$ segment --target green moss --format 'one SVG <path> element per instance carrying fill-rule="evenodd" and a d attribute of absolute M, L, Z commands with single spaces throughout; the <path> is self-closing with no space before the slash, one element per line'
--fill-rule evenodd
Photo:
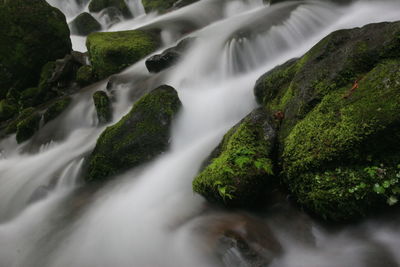
<path fill-rule="evenodd" d="M 125 17 L 131 17 L 132 15 L 129 9 L 124 0 L 91 0 L 90 4 L 89 5 L 89 11 L 92 12 L 99 12 L 106 8 L 113 7 L 117 8 L 124 16 Z"/>
<path fill-rule="evenodd" d="M 6 135 L 14 133 L 17 131 L 17 126 L 20 122 L 34 113 L 35 113 L 35 109 L 31 107 L 23 110 L 18 114 L 17 118 L 10 122 L 7 126 L 5 130 Z"/>
<path fill-rule="evenodd" d="M 19 103 L 20 108 L 23 109 L 29 107 L 34 106 L 37 104 L 39 95 L 40 95 L 40 91 L 39 88 L 35 87 L 31 88 L 29 88 L 25 90 L 20 94 Z"/>
<path fill-rule="evenodd" d="M 148 161 L 167 149 L 169 144 L 169 133 L 172 120 L 180 108 L 181 104 L 176 91 L 172 87 L 166 86 L 161 86 L 143 97 L 135 103 L 130 112 L 114 125 L 107 128 L 101 135 L 97 141 L 97 144 L 88 161 L 88 172 L 86 178 L 87 181 L 101 181 L 113 175 Z"/>
<path fill-rule="evenodd" d="M 0 121 L 4 121 L 9 119 L 15 116 L 18 112 L 18 107 L 9 103 L 7 100 L 4 99 L 0 101 Z"/>
<path fill-rule="evenodd" d="M 171 8 L 176 1 L 177 0 L 143 0 L 142 3 L 144 7 L 146 12 L 148 13 L 152 11 L 164 12 L 165 11 Z"/>
<path fill-rule="evenodd" d="M 39 130 L 39 126 L 41 118 L 40 114 L 36 113 L 34 113 L 29 116 L 18 123 L 17 128 L 16 138 L 18 143 L 21 143 L 29 139 Z"/>
<path fill-rule="evenodd" d="M 98 78 L 104 78 L 112 74 L 117 73 L 148 55 L 157 49 L 160 44 L 159 38 L 154 34 L 150 32 L 139 30 L 135 30 L 131 31 L 112 32 L 102 33 L 94 33 L 89 35 L 86 43 L 94 72 Z"/>
<path fill-rule="evenodd" d="M 102 27 L 101 26 L 101 25 L 93 16 L 86 12 L 84 12 L 75 18 L 70 24 L 71 28 L 71 32 L 74 34 L 85 36 L 93 32 L 100 31 Z"/>
<path fill-rule="evenodd" d="M 66 97 L 55 102 L 47 109 L 43 116 L 45 124 L 59 116 L 70 104 L 71 103 L 71 99 L 70 97 Z"/>
<path fill-rule="evenodd" d="M 77 75 L 76 80 L 80 85 L 85 86 L 90 84 L 95 81 L 93 74 L 93 70 L 92 66 L 85 65 L 85 66 L 80 67 L 77 72 Z"/>
<path fill-rule="evenodd" d="M 386 154 L 390 155 L 392 149 L 400 144 L 400 135 L 399 131 L 400 119 L 400 86 L 398 82 L 400 78 L 400 61 L 392 60 L 380 64 L 367 74 L 359 83 L 359 87 L 349 95 L 352 84 L 330 93 L 323 98 L 322 102 L 294 127 L 290 134 L 285 140 L 283 157 L 287 183 L 291 189 L 297 196 L 300 202 L 306 205 L 315 212 L 331 219 L 357 217 L 368 209 L 370 202 L 366 201 L 364 208 L 357 209 L 357 199 L 353 198 L 354 202 L 349 204 L 349 195 L 343 199 L 348 205 L 345 216 L 340 214 L 340 211 L 329 213 L 325 207 L 323 212 L 316 207 L 328 205 L 335 207 L 344 206 L 337 193 L 346 191 L 353 181 L 350 176 L 341 177 L 341 179 L 351 179 L 341 181 L 337 186 L 314 181 L 315 176 L 324 177 L 321 173 L 340 167 L 351 165 L 365 165 L 368 160 L 379 158 L 385 158 Z M 332 196 L 331 202 L 321 203 L 320 187 L 312 186 L 316 184 L 336 194 L 325 194 L 325 200 Z M 359 175 L 361 181 L 363 176 Z"/>
<path fill-rule="evenodd" d="M 218 148 L 215 156 L 207 167 L 197 176 L 193 182 L 193 187 L 194 191 L 204 196 L 211 201 L 217 202 L 231 206 L 246 206 L 252 203 L 257 197 L 263 190 L 266 184 L 271 185 L 271 181 L 273 176 L 273 166 L 270 158 L 271 154 L 273 137 L 266 137 L 264 127 L 268 120 L 267 116 L 263 110 L 257 110 L 251 114 L 226 134 L 222 142 Z"/>
<path fill-rule="evenodd" d="M 111 121 L 112 120 L 112 116 L 111 103 L 107 95 L 104 91 L 98 91 L 93 94 L 93 98 L 97 113 L 98 119 L 99 119 L 99 123 L 106 123 Z"/>
<path fill-rule="evenodd" d="M 58 10 L 52 7 L 44 0 L 17 0 L 13 1 L 6 1 L 0 5 L 0 41 L 0 87 L 2 90 L 0 93 L 0 98 L 4 98 L 10 88 L 14 88 L 20 90 L 37 85 L 39 78 L 41 68 L 46 62 L 60 58 L 71 51 L 70 33 L 66 21 L 65 16 Z"/>

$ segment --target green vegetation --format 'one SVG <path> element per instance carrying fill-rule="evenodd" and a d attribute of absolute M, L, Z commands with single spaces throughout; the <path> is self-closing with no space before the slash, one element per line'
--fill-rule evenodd
<path fill-rule="evenodd" d="M 93 73 L 93 69 L 92 66 L 86 65 L 81 67 L 80 67 L 77 72 L 77 75 L 76 80 L 81 86 L 85 86 L 90 84 L 95 81 Z"/>
<path fill-rule="evenodd" d="M 167 86 L 160 86 L 144 96 L 134 104 L 130 112 L 114 125 L 107 128 L 101 135 L 97 141 L 96 146 L 89 159 L 88 164 L 88 172 L 86 178 L 87 181 L 101 181 L 111 176 L 133 167 L 137 166 L 152 159 L 167 149 L 169 144 L 169 133 L 171 124 L 173 119 L 181 107 L 181 103 L 174 88 Z"/>
<path fill-rule="evenodd" d="M 213 154 L 214 156 L 210 161 L 208 166 L 197 176 L 193 182 L 193 187 L 194 191 L 204 196 L 211 201 L 220 203 L 230 206 L 246 206 L 250 204 L 254 204 L 254 200 L 258 197 L 258 192 L 266 187 L 271 186 L 273 179 L 273 166 L 270 158 L 275 134 L 268 136 L 265 131 L 265 127 L 269 128 L 273 131 L 271 126 L 268 122 L 268 116 L 261 108 L 252 113 L 227 133 L 219 146 Z"/>
<path fill-rule="evenodd" d="M 16 138 L 18 143 L 21 143 L 29 139 L 39 130 L 39 126 L 41 118 L 41 114 L 35 113 L 22 120 L 17 124 L 17 129 Z"/>
<path fill-rule="evenodd" d="M 137 30 L 131 31 L 112 32 L 102 33 L 94 33 L 89 35 L 86 43 L 95 75 L 99 78 L 104 78 L 112 74 L 117 73 L 148 55 L 157 49 L 160 44 L 160 41 L 157 35 L 147 31 Z"/>
<path fill-rule="evenodd" d="M 106 123 L 111 121 L 112 120 L 112 116 L 111 103 L 107 95 L 104 91 L 98 91 L 93 94 L 93 99 L 96 109 L 99 122 L 100 123 Z"/>

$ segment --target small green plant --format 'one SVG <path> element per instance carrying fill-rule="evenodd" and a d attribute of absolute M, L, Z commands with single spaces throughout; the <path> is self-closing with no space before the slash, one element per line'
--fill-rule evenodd
<path fill-rule="evenodd" d="M 227 199 L 231 200 L 235 197 L 231 194 L 234 193 L 235 189 L 233 186 L 225 185 L 220 181 L 215 181 L 214 184 L 215 187 L 217 187 L 218 192 L 221 197 L 225 203 Z"/>
<path fill-rule="evenodd" d="M 387 203 L 391 206 L 397 204 L 398 200 L 397 196 L 400 192 L 399 182 L 400 174 L 400 165 L 398 165 L 394 176 L 390 175 L 388 169 L 383 165 L 378 166 L 374 166 L 365 168 L 364 171 L 373 179 L 377 182 L 373 186 L 373 191 L 380 195 L 384 195 L 387 199 Z"/>

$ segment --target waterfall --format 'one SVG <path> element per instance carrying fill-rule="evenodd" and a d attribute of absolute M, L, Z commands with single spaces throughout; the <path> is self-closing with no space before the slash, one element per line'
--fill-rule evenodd
<path fill-rule="evenodd" d="M 140 1 L 127 0 L 134 18 L 122 21 L 107 30 L 128 30 L 140 27 L 156 26 L 161 28 L 164 44 L 159 52 L 190 36 L 196 39 L 179 63 L 161 74 L 151 76 L 147 71 L 143 59 L 116 76 L 113 124 L 128 112 L 136 98 L 132 96 L 147 79 L 146 85 L 153 88 L 161 84 L 169 84 L 177 89 L 183 108 L 173 126 L 171 148 L 152 162 L 123 173 L 100 189 L 83 187 L 80 177 L 83 161 L 94 147 L 98 137 L 107 125 L 98 125 L 91 97 L 92 93 L 106 88 L 108 80 L 101 81 L 76 94 L 72 103 L 61 117 L 43 127 L 33 139 L 20 145 L 15 142 L 15 135 L 1 141 L 0 178 L 0 267 L 26 266 L 33 267 L 184 267 L 222 266 L 208 251 L 206 240 L 197 230 L 211 219 L 204 199 L 192 192 L 191 184 L 202 163 L 228 130 L 256 107 L 253 91 L 254 83 L 260 75 L 292 58 L 301 56 L 326 35 L 335 30 L 362 26 L 372 22 L 400 20 L 400 2 L 396 0 L 357 1 L 348 5 L 338 5 L 324 0 L 290 1 L 270 6 L 255 0 L 203 0 L 167 14 L 145 14 Z M 347 267 L 384 266 L 400 266 L 400 228 L 391 221 L 368 221 L 360 225 L 346 228 L 334 234 L 308 217 L 317 246 L 308 246 L 287 231 L 290 223 L 283 211 L 276 211 L 272 217 L 260 215 L 260 220 L 271 228 L 284 248 L 284 255 L 272 262 L 271 267 Z M 87 4 L 79 5 L 73 0 L 48 0 L 49 3 L 59 8 L 71 19 L 87 8 Z M 225 266 L 251 266 L 233 250 L 224 257 Z M 196 25 L 196 30 L 183 37 L 177 29 L 182 21 Z M 74 47 L 83 50 L 84 37 L 73 37 Z M 227 211 L 211 210 L 215 216 L 230 216 Z"/>

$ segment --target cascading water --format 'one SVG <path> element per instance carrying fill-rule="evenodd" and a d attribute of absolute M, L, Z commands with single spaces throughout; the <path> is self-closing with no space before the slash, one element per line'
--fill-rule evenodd
<path fill-rule="evenodd" d="M 261 1 L 232 1 L 204 0 L 165 15 L 143 15 L 143 8 L 138 1 L 127 1 L 132 9 L 138 11 L 134 18 L 114 25 L 110 30 L 125 30 L 140 27 L 160 27 L 166 48 L 181 38 L 179 24 L 183 22 L 191 23 L 197 29 L 190 34 L 196 40 L 177 65 L 157 75 L 149 75 L 142 61 L 127 69 L 113 81 L 114 103 L 114 122 L 118 121 L 129 109 L 138 96 L 136 92 L 149 90 L 160 84 L 169 84 L 177 89 L 184 107 L 172 130 L 172 145 L 170 150 L 144 166 L 128 171 L 100 190 L 88 189 L 81 186 L 79 177 L 84 157 L 93 149 L 97 138 L 105 127 L 98 126 L 91 98 L 93 91 L 106 89 L 107 80 L 95 84 L 75 96 L 72 104 L 64 115 L 42 128 L 32 140 L 21 145 L 16 145 L 14 136 L 1 141 L 0 180 L 0 266 L 94 267 L 221 266 L 208 247 L 207 240 L 199 229 L 213 221 L 232 216 L 251 216 L 239 212 L 235 215 L 208 207 L 202 198 L 193 194 L 191 184 L 203 161 L 217 144 L 228 129 L 256 107 L 252 89 L 257 78 L 270 69 L 294 57 L 301 56 L 319 40 L 334 30 L 359 26 L 372 22 L 400 20 L 400 1 L 360 1 L 346 6 L 320 1 L 289 2 L 265 7 Z M 399 266 L 400 228 L 390 220 L 373 221 L 332 233 L 289 207 L 280 207 L 265 214 L 251 215 L 272 231 L 283 247 L 283 255 L 272 262 L 273 267 L 331 267 Z M 75 1 L 48 0 L 70 18 L 87 9 L 86 4 L 77 5 Z M 221 257 L 225 266 L 253 266 L 232 249 Z M 295 221 L 310 225 L 312 242 L 299 238 L 299 233 L 292 229 Z M 82 38 L 73 38 L 74 46 L 83 50 Z"/>

